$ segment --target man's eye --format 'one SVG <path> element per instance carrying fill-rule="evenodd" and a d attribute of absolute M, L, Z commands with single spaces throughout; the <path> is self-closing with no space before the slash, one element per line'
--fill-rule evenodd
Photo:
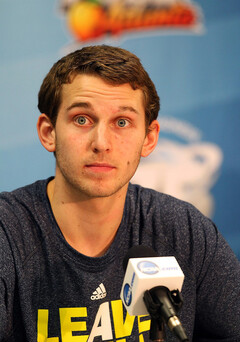
<path fill-rule="evenodd" d="M 117 122 L 118 126 L 120 127 L 124 127 L 128 125 L 128 121 L 124 119 L 119 119 Z"/>
<path fill-rule="evenodd" d="M 85 125 L 87 122 L 88 121 L 86 117 L 82 116 L 80 116 L 76 118 L 76 122 L 80 125 Z"/>

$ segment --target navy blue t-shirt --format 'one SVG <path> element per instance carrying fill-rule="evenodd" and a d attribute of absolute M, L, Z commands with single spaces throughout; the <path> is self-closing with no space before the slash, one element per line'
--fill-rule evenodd
<path fill-rule="evenodd" d="M 159 256 L 175 256 L 185 276 L 182 291 L 184 303 L 178 315 L 191 341 L 214 341 L 235 342 L 240 341 L 240 268 L 238 260 L 213 223 L 190 204 L 161 193 L 135 185 L 129 185 L 122 221 L 115 238 L 109 249 L 103 256 L 94 258 L 83 255 L 71 247 L 64 238 L 54 218 L 46 192 L 48 179 L 19 189 L 9 193 L 1 193 L 0 198 L 0 341 L 17 342 L 96 342 L 101 341 L 140 342 L 149 341 L 150 316 L 133 317 L 126 312 L 120 299 L 120 292 L 124 276 L 122 262 L 129 249 L 135 245 L 144 245 L 153 248 Z M 173 342 L 178 339 L 166 328 L 166 341 Z"/>

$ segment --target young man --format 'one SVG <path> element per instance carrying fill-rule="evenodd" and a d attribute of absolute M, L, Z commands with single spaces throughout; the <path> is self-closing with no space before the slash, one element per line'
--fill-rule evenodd
<path fill-rule="evenodd" d="M 159 129 L 157 119 L 159 108 L 159 99 L 153 84 L 137 57 L 125 50 L 108 46 L 93 46 L 74 52 L 63 58 L 54 65 L 44 80 L 39 93 L 39 109 L 41 113 L 37 125 L 40 141 L 47 150 L 54 153 L 56 158 L 56 176 L 8 193 L 1 193 L 0 201 L 0 341 L 36 342 L 149 341 L 150 317 L 134 317 L 126 313 L 119 296 L 124 276 L 122 262 L 128 250 L 133 246 L 142 244 L 153 248 L 159 256 L 175 256 L 185 276 L 182 292 L 184 303 L 179 315 L 190 341 L 240 341 L 240 311 L 239 299 L 240 269 L 238 261 L 212 222 L 189 204 L 160 193 L 129 184 L 141 157 L 149 156 L 157 144 Z M 166 341 L 177 341 L 167 329 Z"/>

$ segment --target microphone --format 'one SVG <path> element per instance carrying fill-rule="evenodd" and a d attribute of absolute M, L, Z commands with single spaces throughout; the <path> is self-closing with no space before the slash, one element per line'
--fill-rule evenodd
<path fill-rule="evenodd" d="M 187 337 L 184 329 L 177 315 L 177 311 L 181 308 L 183 301 L 180 293 L 184 279 L 184 275 L 175 257 L 158 257 L 155 251 L 148 247 L 140 245 L 132 247 L 128 252 L 123 261 L 123 266 L 125 271 L 125 275 L 120 295 L 120 297 L 126 309 L 130 315 L 145 315 L 150 314 L 151 320 L 150 339 L 156 341 L 164 341 L 165 331 L 164 333 L 164 322 L 170 329 L 182 342 L 189 341 Z"/>

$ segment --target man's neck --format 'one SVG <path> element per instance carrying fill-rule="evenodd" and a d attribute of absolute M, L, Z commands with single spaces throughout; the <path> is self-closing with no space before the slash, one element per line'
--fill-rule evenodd
<path fill-rule="evenodd" d="M 64 194 L 58 191 L 54 179 L 48 185 L 47 191 L 53 213 L 61 231 L 68 243 L 79 252 L 88 256 L 96 257 L 104 254 L 111 244 L 116 234 L 122 219 L 126 195 L 127 189 L 127 185 L 116 194 L 108 197 L 76 200 L 77 199 L 64 201 Z"/>

